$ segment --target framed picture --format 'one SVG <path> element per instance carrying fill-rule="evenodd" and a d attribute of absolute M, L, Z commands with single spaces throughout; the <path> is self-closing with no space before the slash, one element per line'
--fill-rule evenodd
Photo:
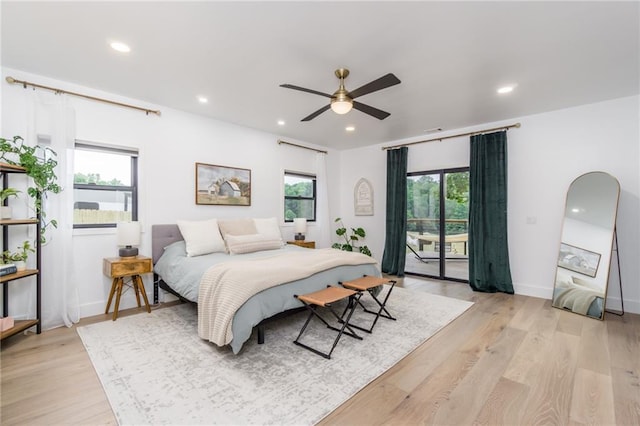
<path fill-rule="evenodd" d="M 354 188 L 354 208 L 356 216 L 360 216 L 373 215 L 373 188 L 370 182 L 366 178 L 361 178 L 356 184 Z"/>
<path fill-rule="evenodd" d="M 245 169 L 200 163 L 196 163 L 195 177 L 196 181 L 196 204 L 201 205 L 224 205 L 247 206 L 251 206 L 251 170 Z"/>
<path fill-rule="evenodd" d="M 563 243 L 561 243 L 558 260 L 558 266 L 591 277 L 596 277 L 601 255 L 597 253 Z"/>

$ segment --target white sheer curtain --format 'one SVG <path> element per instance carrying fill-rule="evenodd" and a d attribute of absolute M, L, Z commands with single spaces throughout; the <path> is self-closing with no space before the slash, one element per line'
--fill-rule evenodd
<path fill-rule="evenodd" d="M 329 209 L 328 190 L 326 158 L 326 153 L 316 153 L 316 169 L 317 173 L 316 180 L 317 199 L 316 220 L 318 231 L 316 239 L 316 247 L 321 248 L 326 248 L 331 246 L 331 221 L 329 217 Z"/>
<path fill-rule="evenodd" d="M 63 189 L 59 194 L 49 194 L 43 203 L 47 221 L 54 219 L 58 222 L 58 227 L 48 226 L 45 235 L 47 242 L 42 247 L 42 326 L 44 330 L 64 325 L 68 327 L 79 320 L 79 300 L 78 287 L 73 265 L 73 157 L 75 138 L 75 110 L 70 106 L 68 96 L 63 94 L 53 94 L 33 91 L 31 95 L 27 137 L 28 144 L 39 144 L 50 147 L 57 154 L 58 165 L 56 171 L 58 183 Z"/>

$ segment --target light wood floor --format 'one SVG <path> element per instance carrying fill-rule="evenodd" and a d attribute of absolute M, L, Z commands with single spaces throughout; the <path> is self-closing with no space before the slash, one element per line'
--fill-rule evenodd
<path fill-rule="evenodd" d="M 322 425 L 411 424 L 464 425 L 468 424 L 507 425 L 551 424 L 556 425 L 640 425 L 640 315 L 626 314 L 622 317 L 607 314 L 605 321 L 599 321 L 551 308 L 550 301 L 522 296 L 474 293 L 466 285 L 405 278 L 401 284 L 407 288 L 474 301 L 473 307 L 323 420 Z M 38 335 L 16 336 L 2 342 L 1 361 L 1 425 L 21 424 L 117 424 L 86 352 L 74 328 L 61 328 Z M 80 321 L 81 325 L 111 319 L 103 315 Z"/>

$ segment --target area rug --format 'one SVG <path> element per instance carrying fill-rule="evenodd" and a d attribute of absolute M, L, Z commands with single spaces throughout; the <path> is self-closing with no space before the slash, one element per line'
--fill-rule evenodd
<path fill-rule="evenodd" d="M 237 356 L 228 348 L 220 348 L 199 338 L 197 334 L 197 313 L 194 305 L 185 304 L 103 322 L 81 327 L 77 329 L 100 379 L 118 422 L 123 425 L 162 424 L 190 425 L 203 424 L 258 424 L 291 425 L 315 424 L 388 369 L 471 306 L 470 302 L 395 287 L 387 305 L 397 321 L 380 318 L 372 334 L 362 333 L 363 341 L 343 336 L 329 361 L 293 343 L 306 317 L 304 312 L 271 322 L 266 328 L 266 343 L 259 346 L 254 335 Z M 312 322 L 302 341 L 324 351 L 330 350 L 335 334 L 318 321 Z M 356 310 L 353 321 L 371 321 L 371 315 Z"/>

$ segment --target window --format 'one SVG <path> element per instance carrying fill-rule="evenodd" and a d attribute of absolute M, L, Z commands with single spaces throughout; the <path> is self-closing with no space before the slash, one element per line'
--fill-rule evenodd
<path fill-rule="evenodd" d="M 106 147 L 77 141 L 75 145 L 74 160 L 74 228 L 116 227 L 117 222 L 124 221 L 138 220 L 137 181 L 137 150 L 125 148 Z"/>
<path fill-rule="evenodd" d="M 285 222 L 292 222 L 294 218 L 305 218 L 309 221 L 315 221 L 316 217 L 316 176 L 285 171 L 284 180 L 285 197 L 284 202 L 284 214 Z"/>

